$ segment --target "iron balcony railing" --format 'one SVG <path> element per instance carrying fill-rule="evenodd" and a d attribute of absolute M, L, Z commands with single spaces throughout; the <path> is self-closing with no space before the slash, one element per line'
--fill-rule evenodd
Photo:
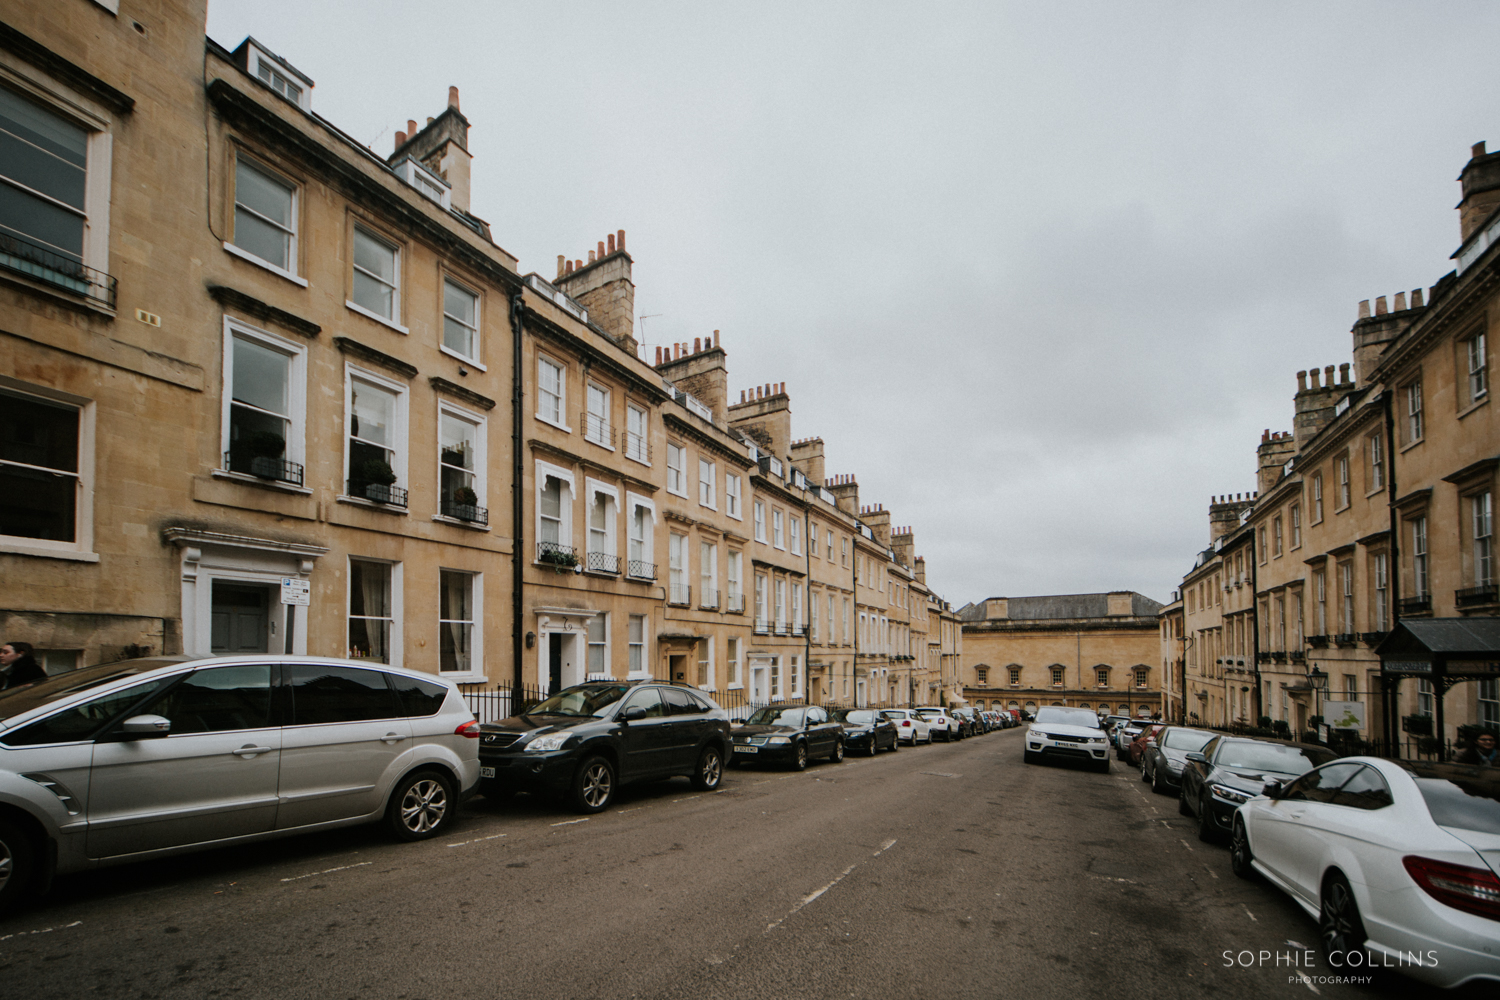
<path fill-rule="evenodd" d="M 1497 587 L 1493 583 L 1480 586 L 1460 589 L 1455 592 L 1455 598 L 1456 606 L 1461 608 L 1497 602 Z"/>
<path fill-rule="evenodd" d="M 608 447 L 614 447 L 614 433 L 610 421 L 605 417 L 585 411 L 580 416 L 580 421 L 584 429 L 584 436 L 586 440 Z"/>
<path fill-rule="evenodd" d="M 111 309 L 116 305 L 117 279 L 109 274 L 87 266 L 69 257 L 57 253 L 43 246 L 7 233 L 0 233 L 0 268 L 20 274 Z"/>
<path fill-rule="evenodd" d="M 578 566 L 578 559 L 575 547 L 549 541 L 538 541 L 537 546 L 537 562 L 542 564 L 549 565 L 559 569 L 572 568 Z"/>
<path fill-rule="evenodd" d="M 617 575 L 620 570 L 620 558 L 615 555 L 595 551 L 587 552 L 587 561 L 584 569 L 590 572 Z"/>
<path fill-rule="evenodd" d="M 649 442 L 644 436 L 627 431 L 625 437 L 625 449 L 627 457 L 645 464 L 649 464 L 651 460 L 651 450 Z"/>
<path fill-rule="evenodd" d="M 224 453 L 224 466 L 227 471 L 254 476 L 259 478 L 301 486 L 304 482 L 304 467 L 300 464 L 286 461 L 278 457 L 248 455 L 231 450 Z"/>
<path fill-rule="evenodd" d="M 1355 644 L 1357 640 L 1357 634 L 1352 632 L 1334 634 L 1333 638 L 1336 645 L 1341 646 L 1351 646 Z"/>
<path fill-rule="evenodd" d="M 741 614 L 745 612 L 745 596 L 743 592 L 731 592 L 727 595 L 724 610 L 727 612 Z"/>
<path fill-rule="evenodd" d="M 1432 612 L 1432 600 L 1430 595 L 1425 595 L 1399 600 L 1398 605 L 1401 614 L 1408 615 Z"/>
<path fill-rule="evenodd" d="M 641 560 L 631 559 L 627 561 L 626 575 L 631 578 L 642 580 L 656 580 L 656 568 L 654 563 Z"/>
<path fill-rule="evenodd" d="M 488 512 L 486 508 L 470 504 L 461 503 L 452 499 L 443 499 L 440 503 L 440 515 L 449 517 L 480 525 L 488 525 Z"/>
<path fill-rule="evenodd" d="M 763 618 L 757 617 L 754 624 L 754 630 L 756 634 L 768 634 L 770 631 L 770 624 L 767 619 Z"/>
<path fill-rule="evenodd" d="M 1321 634 L 1317 635 L 1310 635 L 1305 638 L 1308 645 L 1314 648 L 1326 648 L 1329 642 L 1329 636 Z"/>
<path fill-rule="evenodd" d="M 717 589 L 705 587 L 700 587 L 700 607 L 707 609 L 715 609 L 718 607 L 719 597 Z"/>
<path fill-rule="evenodd" d="M 687 584 L 677 583 L 673 583 L 669 585 L 670 594 L 669 599 L 670 603 L 676 605 L 689 605 L 691 598 L 691 586 Z"/>
<path fill-rule="evenodd" d="M 347 483 L 348 495 L 384 505 L 406 508 L 408 495 L 406 490 L 393 485 L 365 482 L 351 479 Z"/>

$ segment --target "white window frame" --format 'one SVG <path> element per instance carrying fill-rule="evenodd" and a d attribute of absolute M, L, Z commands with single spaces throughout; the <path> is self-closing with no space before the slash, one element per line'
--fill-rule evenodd
<path fill-rule="evenodd" d="M 628 650 L 627 671 L 627 679 L 651 677 L 650 662 L 647 656 L 648 643 L 647 636 L 647 623 L 648 619 L 646 615 L 630 614 L 627 620 L 627 646 Z M 639 639 L 632 638 L 629 630 L 638 625 Z"/>
<path fill-rule="evenodd" d="M 1376 632 L 1383 632 L 1389 629 L 1390 614 L 1389 601 L 1389 557 L 1387 552 L 1373 553 L 1371 563 L 1372 579 L 1372 587 L 1374 599 L 1372 630 Z"/>
<path fill-rule="evenodd" d="M 785 550 L 785 513 L 779 508 L 772 508 L 772 545 L 779 550 Z"/>
<path fill-rule="evenodd" d="M 1488 397 L 1487 332 L 1482 330 L 1463 340 L 1467 366 L 1468 405 L 1474 405 Z"/>
<path fill-rule="evenodd" d="M 247 68 L 249 75 L 289 102 L 310 114 L 310 95 L 312 86 L 269 55 L 261 50 L 252 42 L 246 46 L 248 51 Z M 118 0 L 100 4 L 117 14 Z M 297 92 L 296 96 L 287 93 L 285 88 L 294 88 Z M 275 82 L 279 77 L 284 87 L 278 88 Z M 262 68 L 271 79 L 267 80 L 261 74 Z"/>
<path fill-rule="evenodd" d="M 774 605 L 774 623 L 778 632 L 784 631 L 787 625 L 786 580 L 780 577 L 775 577 L 772 584 L 772 590 Z"/>
<path fill-rule="evenodd" d="M 689 538 L 687 534 L 669 530 L 668 604 L 687 605 L 691 602 L 691 584 L 687 582 L 688 576 L 687 569 Z"/>
<path fill-rule="evenodd" d="M 1489 489 L 1469 496 L 1472 555 L 1473 586 L 1490 586 L 1495 582 L 1493 536 L 1493 494 Z"/>
<path fill-rule="evenodd" d="M 611 410 L 612 394 L 609 388 L 594 380 L 588 378 L 585 382 L 585 411 L 583 415 L 584 431 L 584 439 L 613 452 Z"/>
<path fill-rule="evenodd" d="M 480 293 L 446 273 L 443 276 L 443 295 L 441 307 L 443 329 L 439 341 L 439 351 L 467 362 L 482 371 L 487 370 L 481 360 L 482 352 L 481 332 L 483 299 Z M 447 289 L 450 285 L 474 299 L 474 322 L 471 326 L 447 311 Z M 451 321 L 469 331 L 472 350 L 468 355 L 447 345 L 447 323 Z"/>
<path fill-rule="evenodd" d="M 687 499 L 685 475 L 687 452 L 685 447 L 670 441 L 667 444 L 667 483 L 666 488 L 669 493 Z"/>
<path fill-rule="evenodd" d="M 1351 502 L 1352 494 L 1352 488 L 1350 476 L 1350 462 L 1349 457 L 1346 452 L 1335 459 L 1336 479 L 1337 484 L 1336 509 L 1340 510 L 1347 509 Z"/>
<path fill-rule="evenodd" d="M 718 544 L 711 540 L 700 538 L 700 549 L 699 571 L 700 583 L 699 606 L 705 608 L 717 608 L 721 607 L 718 583 Z"/>
<path fill-rule="evenodd" d="M 757 572 L 754 576 L 754 629 L 759 633 L 769 628 L 770 622 L 767 612 L 767 575 Z"/>
<path fill-rule="evenodd" d="M 1368 447 L 1370 466 L 1370 487 L 1368 492 L 1372 494 L 1385 487 L 1385 471 L 1384 442 L 1381 432 L 1377 433 L 1368 436 Z"/>
<path fill-rule="evenodd" d="M 572 428 L 566 423 L 567 407 L 567 388 L 568 370 L 567 366 L 547 355 L 538 352 L 537 361 L 537 389 L 538 409 L 535 415 L 536 419 L 572 434 Z M 557 370 L 557 393 L 545 388 L 543 376 L 543 364 Z M 556 408 L 556 417 L 546 414 L 548 399 L 553 401 L 551 406 Z"/>
<path fill-rule="evenodd" d="M 627 417 L 625 451 L 626 457 L 650 468 L 649 422 L 649 414 L 647 410 L 627 402 Z"/>
<path fill-rule="evenodd" d="M 800 628 L 802 623 L 803 602 L 802 598 L 803 590 L 802 584 L 793 581 L 791 585 L 791 625 L 794 632 Z"/>
<path fill-rule="evenodd" d="M 243 161 L 252 170 L 291 190 L 291 203 L 288 215 L 293 224 L 289 230 L 277 223 L 247 209 L 269 224 L 288 231 L 288 267 L 284 268 L 238 245 L 231 240 L 223 241 L 222 246 L 229 253 L 278 275 L 302 287 L 308 287 L 308 281 L 298 273 L 299 257 L 299 239 L 301 199 L 301 184 L 283 173 L 272 168 L 262 160 L 248 155 L 243 150 L 237 150 L 235 155 L 236 195 L 231 196 L 230 213 L 232 217 L 241 208 L 237 196 L 237 172 L 239 164 Z"/>
<path fill-rule="evenodd" d="M 1422 382 L 1420 378 L 1416 378 L 1405 386 L 1405 397 L 1407 444 L 1414 444 L 1423 440 L 1425 432 L 1425 418 L 1423 400 Z"/>
<path fill-rule="evenodd" d="M 471 643 L 471 669 L 467 671 L 441 671 L 441 637 L 438 644 L 439 662 L 438 677 L 462 683 L 467 681 L 482 682 L 487 679 L 484 672 L 483 637 L 483 573 L 475 571 L 442 566 L 440 572 L 461 573 L 469 578 L 472 620 L 465 622 L 470 625 Z M 439 594 L 437 619 L 440 629 L 450 621 L 464 621 L 460 619 L 441 619 L 441 598 Z"/>
<path fill-rule="evenodd" d="M 1428 553 L 1428 531 L 1427 516 L 1424 514 L 1411 520 L 1413 568 L 1413 596 L 1417 598 L 1430 597 L 1430 587 Z"/>
<path fill-rule="evenodd" d="M 712 510 L 717 510 L 716 482 L 716 463 L 700 456 L 699 461 L 699 505 Z"/>
<path fill-rule="evenodd" d="M 791 698 L 796 699 L 801 697 L 801 656 L 792 654 L 788 659 L 787 669 L 790 682 L 788 686 Z"/>
<path fill-rule="evenodd" d="M 390 651 L 386 665 L 399 667 L 403 665 L 403 562 L 350 554 L 346 561 L 346 580 L 344 636 L 344 642 L 348 640 L 348 624 L 351 619 L 353 574 L 349 569 L 347 562 L 357 561 L 386 565 L 390 568 L 391 608 L 389 641 Z M 360 616 L 374 620 L 372 616 Z"/>
<path fill-rule="evenodd" d="M 789 529 L 791 548 L 791 554 L 802 555 L 802 522 L 800 518 L 789 515 Z"/>
<path fill-rule="evenodd" d="M 252 476 L 231 473 L 222 468 L 223 455 L 230 450 L 231 413 L 233 378 L 233 341 L 235 337 L 258 343 L 262 347 L 288 356 L 290 363 L 288 370 L 288 416 L 290 427 L 285 446 L 284 461 L 305 465 L 306 366 L 307 354 L 306 344 L 290 340 L 226 317 L 223 328 L 223 381 L 221 387 L 221 430 L 219 452 L 220 466 L 215 474 L 254 481 Z M 290 484 L 283 484 L 277 488 L 298 489 Z M 311 492 L 304 479 L 303 492 Z"/>
<path fill-rule="evenodd" d="M 627 548 L 625 560 L 625 576 L 630 577 L 629 566 L 632 560 L 652 565 L 653 579 L 655 570 L 654 529 L 656 514 L 654 500 L 627 491 L 625 507 L 627 514 Z M 636 538 L 631 534 L 637 521 L 635 512 L 639 509 L 649 512 L 649 517 L 640 520 L 644 530 L 643 538 Z M 640 559 L 631 554 L 632 547 L 639 543 Z"/>
<path fill-rule="evenodd" d="M 702 654 L 697 661 L 698 675 L 701 679 L 697 686 L 701 690 L 710 692 L 715 690 L 716 684 L 715 644 L 712 635 L 700 641 L 699 646 Z"/>
<path fill-rule="evenodd" d="M 1295 550 L 1300 548 L 1302 544 L 1301 503 L 1292 503 L 1289 508 L 1290 529 L 1291 537 L 1291 549 Z"/>
<path fill-rule="evenodd" d="M 586 680 L 606 680 L 613 679 L 610 652 L 610 615 L 602 610 L 585 622 L 584 639 L 585 652 L 584 667 Z M 592 627 L 595 621 L 599 622 L 603 635 L 602 641 L 595 642 Z M 595 649 L 601 650 L 602 669 L 594 670 L 593 657 Z"/>
<path fill-rule="evenodd" d="M 542 519 L 541 506 L 542 493 L 548 476 L 558 480 L 567 487 L 567 495 L 559 495 L 559 540 L 556 544 L 574 549 L 572 524 L 574 499 L 579 495 L 573 471 L 537 459 L 535 463 L 534 502 L 534 537 L 536 544 L 529 561 L 539 563 Z"/>
<path fill-rule="evenodd" d="M 439 513 L 432 519 L 466 525 L 461 519 L 441 514 L 441 488 L 443 464 L 442 453 L 441 423 L 444 416 L 473 425 L 475 429 L 474 439 L 475 445 L 474 468 L 466 471 L 473 477 L 473 488 L 478 500 L 476 506 L 488 509 L 487 496 L 487 421 L 485 417 L 440 399 L 438 403 L 439 418 L 437 428 L 436 481 L 439 485 Z"/>
<path fill-rule="evenodd" d="M 408 334 L 409 330 L 401 322 L 403 299 L 403 270 L 405 259 L 403 247 L 397 242 L 385 236 L 369 226 L 354 222 L 350 231 L 350 297 L 344 302 L 348 309 L 401 333 Z M 359 267 L 355 262 L 355 242 L 361 234 L 371 241 L 388 249 L 393 257 L 393 281 L 388 283 L 378 276 Z M 385 316 L 375 310 L 354 301 L 353 275 L 357 271 L 382 284 L 389 284 L 392 296 L 391 316 Z"/>
<path fill-rule="evenodd" d="M 410 490 L 410 481 L 408 468 L 409 446 L 408 434 L 409 422 L 409 386 L 353 364 L 346 364 L 344 383 L 343 465 L 344 472 L 341 492 L 345 498 L 370 503 L 365 498 L 351 497 L 346 493 L 352 470 L 350 461 L 353 406 L 353 392 L 356 382 L 363 382 L 394 394 L 396 398 L 392 419 L 392 440 L 388 446 L 396 460 L 390 463 L 396 478 L 395 487 Z"/>
<path fill-rule="evenodd" d="M 616 486 L 587 477 L 585 481 L 587 534 L 586 554 L 597 552 L 605 556 L 618 558 L 618 524 L 621 507 L 619 490 Z M 606 499 L 605 522 L 601 547 L 596 547 L 597 532 L 593 524 L 593 513 L 599 496 Z M 589 569 L 586 555 L 584 566 L 585 571 Z"/>
<path fill-rule="evenodd" d="M 5 375 L 0 375 L 0 387 L 17 394 L 32 396 L 50 403 L 61 404 L 78 410 L 77 469 L 75 491 L 74 540 L 69 542 L 20 536 L 0 535 L 0 552 L 95 563 L 100 559 L 94 551 L 95 424 L 97 407 L 94 400 L 23 382 Z"/>
<path fill-rule="evenodd" d="M 809 640 L 814 643 L 819 643 L 820 592 L 809 587 L 808 592 L 808 612 Z"/>
<path fill-rule="evenodd" d="M 753 500 L 754 524 L 754 541 L 766 543 L 765 504 L 760 500 Z"/>
<path fill-rule="evenodd" d="M 742 689 L 744 685 L 742 673 L 742 640 L 736 636 L 732 636 L 727 639 L 726 658 L 726 689 Z"/>
<path fill-rule="evenodd" d="M 724 482 L 725 510 L 726 515 L 737 520 L 742 520 L 741 493 L 742 478 L 736 474 L 726 473 Z"/>
<path fill-rule="evenodd" d="M 740 604 L 739 611 L 743 613 L 743 554 L 742 550 L 726 549 L 726 595 L 725 610 L 731 610 L 737 596 Z"/>

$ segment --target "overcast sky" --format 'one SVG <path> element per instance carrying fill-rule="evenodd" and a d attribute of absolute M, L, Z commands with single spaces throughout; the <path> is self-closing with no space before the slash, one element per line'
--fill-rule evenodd
<path fill-rule="evenodd" d="M 1206 541 L 1209 496 L 1254 489 L 1254 451 L 1263 429 L 1290 430 L 1296 370 L 1349 361 L 1357 301 L 1435 283 L 1458 245 L 1457 177 L 1475 141 L 1498 142 L 1495 89 L 1485 85 L 1500 27 L 1500 4 L 906 3 L 406 3 L 210 0 L 209 35 L 231 48 L 249 33 L 315 80 L 315 110 L 384 156 L 409 117 L 424 123 L 459 85 L 473 156 L 473 210 L 526 271 L 552 277 L 558 253 L 579 259 L 610 231 L 627 229 L 643 352 L 721 329 L 733 390 L 784 380 L 792 402 L 793 437 L 824 437 L 829 473 L 856 473 L 863 504 L 881 503 L 914 531 L 933 589 L 956 605 L 988 597 L 1132 589 L 1165 602 Z"/>

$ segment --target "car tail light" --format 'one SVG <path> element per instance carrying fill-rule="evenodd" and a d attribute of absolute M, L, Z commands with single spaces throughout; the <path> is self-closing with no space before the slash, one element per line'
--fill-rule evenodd
<path fill-rule="evenodd" d="M 1402 862 L 1408 873 L 1421 889 L 1440 902 L 1459 910 L 1494 920 L 1500 920 L 1500 880 L 1492 871 L 1415 856 L 1404 856 Z"/>
<path fill-rule="evenodd" d="M 477 739 L 481 736 L 480 725 L 476 720 L 471 720 L 458 726 L 454 731 L 455 735 L 459 735 L 471 739 Z"/>
<path fill-rule="evenodd" d="M 904 727 L 909 727 L 913 724 L 908 720 L 903 720 L 900 724 Z"/>

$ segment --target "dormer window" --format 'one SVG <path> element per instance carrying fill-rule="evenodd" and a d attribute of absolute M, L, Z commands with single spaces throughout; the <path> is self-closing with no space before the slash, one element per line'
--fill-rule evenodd
<path fill-rule="evenodd" d="M 247 38 L 234 54 L 246 71 L 279 95 L 304 111 L 310 112 L 310 92 L 314 85 L 312 80 L 251 38 Z"/>
<path fill-rule="evenodd" d="M 401 179 L 426 197 L 441 205 L 445 210 L 451 208 L 451 188 L 445 181 L 410 157 L 405 157 L 392 167 Z"/>
<path fill-rule="evenodd" d="M 303 88 L 294 83 L 273 66 L 266 60 L 258 60 L 256 75 L 272 89 L 300 107 L 303 92 Z"/>

